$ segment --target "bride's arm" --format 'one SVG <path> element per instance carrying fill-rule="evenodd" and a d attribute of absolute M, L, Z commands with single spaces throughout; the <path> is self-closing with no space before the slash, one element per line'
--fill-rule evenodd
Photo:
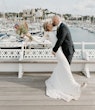
<path fill-rule="evenodd" d="M 34 37 L 29 33 L 27 33 L 26 36 L 32 41 L 34 41 L 38 43 L 41 43 L 41 41 L 35 37 Z"/>
<path fill-rule="evenodd" d="M 44 36 L 39 39 L 36 38 L 38 37 L 31 36 L 28 32 L 27 37 L 30 37 L 28 38 L 32 41 L 34 41 L 38 43 L 44 43 L 45 40 L 49 40 L 49 35 L 48 34 L 44 34 Z"/>
<path fill-rule="evenodd" d="M 42 42 L 46 41 L 44 40 L 49 40 L 49 34 L 48 33 L 44 33 L 44 35 L 41 39 Z"/>
<path fill-rule="evenodd" d="M 41 43 L 41 40 L 36 38 L 37 37 L 30 36 L 32 37 L 32 41 L 34 41 L 38 43 Z"/>

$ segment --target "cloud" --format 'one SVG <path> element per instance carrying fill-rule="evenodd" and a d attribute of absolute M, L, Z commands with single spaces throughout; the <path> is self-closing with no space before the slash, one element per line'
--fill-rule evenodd
<path fill-rule="evenodd" d="M 80 0 L 74 7 L 76 10 L 77 11 L 83 14 L 86 13 L 91 14 L 89 15 L 93 15 L 95 12 L 95 0 Z"/>
<path fill-rule="evenodd" d="M 71 14 L 88 15 L 86 14 L 90 15 L 94 15 L 95 13 L 95 0 L 0 0 L 0 11 L 3 12 L 18 12 L 23 10 L 24 9 L 40 8 L 46 8 L 50 10 L 51 11 L 57 12 L 62 14 L 67 13 Z"/>

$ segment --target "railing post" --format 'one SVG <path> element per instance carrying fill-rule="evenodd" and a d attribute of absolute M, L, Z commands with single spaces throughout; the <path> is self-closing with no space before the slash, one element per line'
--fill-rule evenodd
<path fill-rule="evenodd" d="M 24 43 L 22 43 L 21 46 L 20 56 L 19 60 L 22 60 L 23 59 L 24 51 Z"/>
<path fill-rule="evenodd" d="M 85 52 L 84 54 L 85 50 L 85 42 L 82 42 L 82 58 L 85 58 Z"/>
<path fill-rule="evenodd" d="M 18 78 L 22 78 L 23 74 L 23 64 L 20 62 L 19 65 L 19 67 Z M 22 43 L 21 46 L 20 56 L 19 61 L 21 61 L 23 60 L 24 50 L 24 43 Z"/>

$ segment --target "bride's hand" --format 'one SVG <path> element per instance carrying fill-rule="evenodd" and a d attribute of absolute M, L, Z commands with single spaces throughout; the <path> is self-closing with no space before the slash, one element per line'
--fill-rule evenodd
<path fill-rule="evenodd" d="M 53 51 L 52 50 L 52 54 L 55 56 L 57 54 Z"/>

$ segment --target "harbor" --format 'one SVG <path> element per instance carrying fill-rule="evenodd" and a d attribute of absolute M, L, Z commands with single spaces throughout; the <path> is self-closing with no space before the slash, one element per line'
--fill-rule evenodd
<path fill-rule="evenodd" d="M 27 41 L 27 40 L 22 38 L 17 34 L 16 33 L 14 28 L 15 21 L 8 20 L 6 19 L 2 19 L 2 22 L 0 22 L 1 27 L 0 38 L 0 63 L 1 67 L 0 72 L 17 72 L 18 74 L 18 78 L 22 78 L 25 72 L 52 72 L 57 62 L 55 57 L 51 54 L 52 49 L 52 45 L 50 41 L 48 40 L 42 41 L 39 43 L 34 41 L 28 42 Z M 67 24 L 67 25 L 70 29 L 73 41 L 74 41 L 75 51 L 72 62 L 71 69 L 74 72 L 82 72 L 86 77 L 90 78 L 91 72 L 95 72 L 94 66 L 95 64 L 95 33 L 92 33 L 87 30 L 85 30 L 82 28 L 77 26 L 80 25 L 75 23 L 75 22 L 69 23 L 72 22 L 62 21 Z M 31 20 L 27 20 L 27 22 L 29 26 L 29 31 L 33 37 L 39 40 L 40 40 L 43 38 L 44 34 L 43 24 L 46 20 L 45 21 L 41 20 L 40 22 L 36 22 L 31 24 Z M 48 70 L 47 66 L 51 68 Z M 92 23 L 88 26 L 91 27 Z M 6 71 L 4 68 L 6 66 Z M 7 65 L 9 65 L 11 66 L 7 66 Z M 50 66 L 51 65 L 52 63 L 52 66 Z M 12 66 L 13 68 L 10 67 Z M 33 68 L 30 67 L 32 66 Z M 44 66 L 44 70 L 43 68 Z M 48 21 L 48 18 L 47 19 Z"/>

